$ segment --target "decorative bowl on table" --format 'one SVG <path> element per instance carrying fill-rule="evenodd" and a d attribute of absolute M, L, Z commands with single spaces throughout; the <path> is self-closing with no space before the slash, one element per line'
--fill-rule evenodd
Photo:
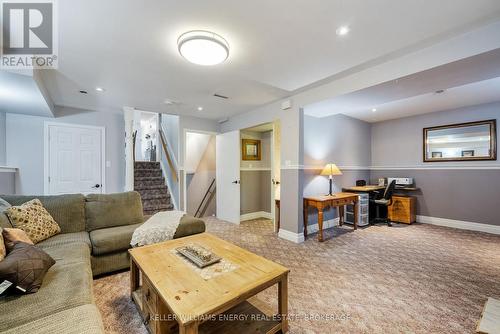
<path fill-rule="evenodd" d="M 182 247 L 176 248 L 176 251 L 183 256 L 188 259 L 200 268 L 203 268 L 221 261 L 221 257 L 218 256 L 209 250 L 202 246 L 198 244 L 193 243 Z"/>

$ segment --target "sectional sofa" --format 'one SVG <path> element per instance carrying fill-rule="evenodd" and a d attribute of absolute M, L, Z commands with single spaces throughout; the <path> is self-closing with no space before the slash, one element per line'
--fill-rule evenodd
<path fill-rule="evenodd" d="M 80 194 L 55 196 L 20 196 L 0 195 L 0 197 L 12 205 L 19 205 L 37 197 L 60 226 L 62 233 L 37 244 L 57 262 L 46 274 L 41 288 L 37 293 L 20 296 L 11 296 L 0 299 L 0 333 L 18 334 L 25 333 L 48 333 L 83 334 L 104 333 L 101 316 L 93 301 L 92 281 L 94 276 L 119 270 L 129 268 L 128 249 L 133 232 L 144 220 L 140 195 L 134 192 L 116 194 L 84 196 Z M 174 238 L 204 232 L 206 226 L 198 220 L 191 220 L 178 228 Z M 5 216 L 0 213 L 0 227 L 11 227 Z"/>

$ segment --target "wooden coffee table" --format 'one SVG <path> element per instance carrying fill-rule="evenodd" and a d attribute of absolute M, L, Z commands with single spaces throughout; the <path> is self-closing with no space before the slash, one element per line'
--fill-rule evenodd
<path fill-rule="evenodd" d="M 265 333 L 288 332 L 288 269 L 282 266 L 207 233 L 204 233 L 153 245 L 128 250 L 131 256 L 131 295 L 147 327 L 152 334 L 178 333 Z M 204 278 L 185 260 L 175 253 L 174 249 L 192 243 L 196 243 L 209 249 L 234 266 L 231 272 L 219 272 L 217 277 Z M 248 300 L 252 297 L 275 284 L 278 284 L 278 313 L 271 317 Z"/>

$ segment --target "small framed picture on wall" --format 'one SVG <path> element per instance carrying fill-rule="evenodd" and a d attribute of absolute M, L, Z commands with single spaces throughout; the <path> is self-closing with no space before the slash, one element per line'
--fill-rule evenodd
<path fill-rule="evenodd" d="M 260 161 L 261 159 L 261 142 L 260 140 L 248 139 L 242 139 L 242 160 L 255 160 Z"/>
<path fill-rule="evenodd" d="M 438 151 L 434 151 L 433 153 L 432 151 L 432 158 L 441 158 L 443 157 L 442 152 Z"/>

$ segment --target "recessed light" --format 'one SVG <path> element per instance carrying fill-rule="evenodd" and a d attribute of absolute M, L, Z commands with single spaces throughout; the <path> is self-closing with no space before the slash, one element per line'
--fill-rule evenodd
<path fill-rule="evenodd" d="M 100 87 L 96 87 L 95 90 L 99 92 L 103 92 L 106 90 L 104 88 Z"/>
<path fill-rule="evenodd" d="M 341 26 L 336 30 L 336 34 L 339 36 L 344 36 L 348 34 L 350 30 L 350 28 L 349 27 L 344 25 L 345 26 Z"/>
<path fill-rule="evenodd" d="M 374 108 L 370 111 L 375 112 L 378 110 L 375 108 Z"/>
<path fill-rule="evenodd" d="M 200 106 L 198 107 L 197 108 L 198 111 L 203 111 L 203 107 Z"/>
<path fill-rule="evenodd" d="M 199 30 L 197 31 L 189 31 L 180 36 L 177 42 L 179 53 L 187 60 L 195 64 L 207 66 L 214 65 L 224 62 L 229 57 L 229 44 L 224 38 L 217 34 L 212 32 Z"/>
<path fill-rule="evenodd" d="M 79 93 L 84 94 L 88 94 L 88 92 L 84 90 L 79 90 Z"/>

